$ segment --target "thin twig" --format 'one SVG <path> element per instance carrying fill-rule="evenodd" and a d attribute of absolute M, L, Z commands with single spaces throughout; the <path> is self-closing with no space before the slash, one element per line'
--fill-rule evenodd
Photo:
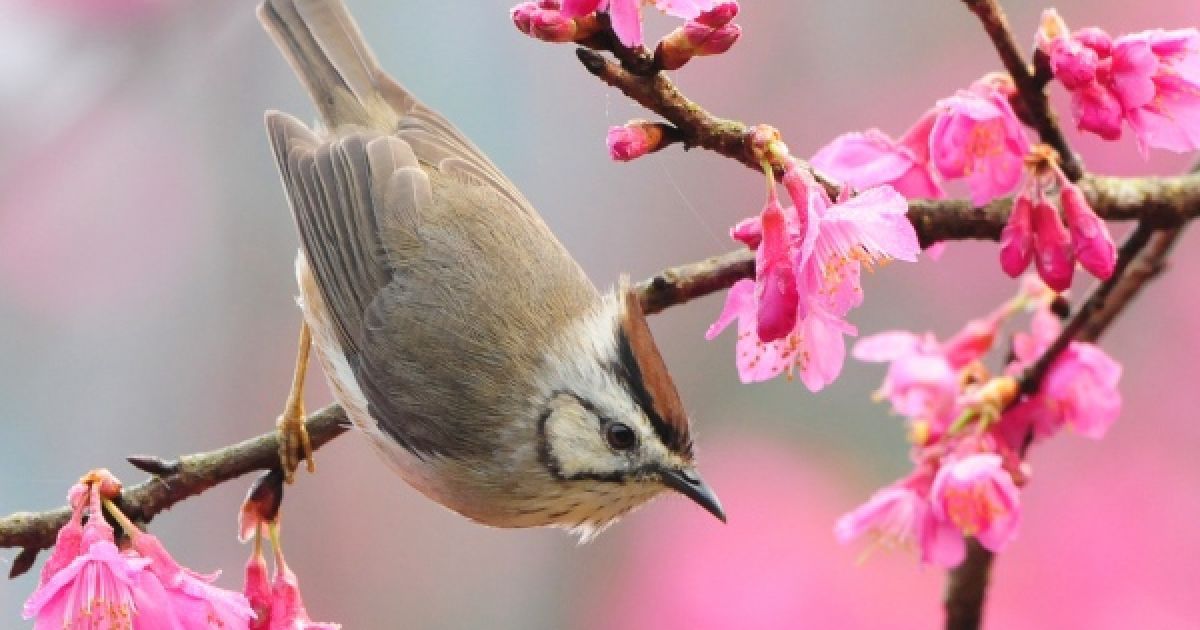
<path fill-rule="evenodd" d="M 968 8 L 977 15 L 1003 63 L 1015 84 L 1029 122 L 1039 134 L 1041 141 L 1053 147 L 1059 154 L 1063 171 L 1073 182 L 1083 177 L 1083 170 L 1076 155 L 1071 151 L 1054 114 L 1051 110 L 1044 90 L 1045 78 L 1030 68 L 1017 47 L 1006 16 L 996 0 L 963 0 Z"/>

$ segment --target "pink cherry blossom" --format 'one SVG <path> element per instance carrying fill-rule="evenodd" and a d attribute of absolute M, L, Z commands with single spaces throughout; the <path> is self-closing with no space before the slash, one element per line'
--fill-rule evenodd
<path fill-rule="evenodd" d="M 607 10 L 611 18 L 613 29 L 623 44 L 630 47 L 643 45 L 642 19 L 640 11 L 642 0 L 563 0 L 561 12 L 567 17 L 575 18 L 590 14 L 600 10 Z M 716 0 L 655 0 L 655 7 L 669 15 L 686 19 L 693 19 L 712 7 Z"/>
<path fill-rule="evenodd" d="M 855 345 L 853 354 L 858 360 L 891 363 L 878 394 L 890 401 L 894 412 L 905 417 L 928 422 L 943 431 L 953 419 L 956 400 L 960 390 L 957 373 L 947 360 L 933 335 L 918 336 L 900 331 L 892 331 L 865 338 Z M 904 336 L 908 336 L 910 344 L 898 343 Z"/>
<path fill-rule="evenodd" d="M 994 453 L 976 453 L 944 462 L 935 477 L 931 492 L 933 512 L 939 520 L 953 524 L 966 536 L 973 536 L 986 548 L 995 552 L 1001 551 L 1015 536 L 1020 522 L 1021 514 L 1017 489 L 1010 474 L 1004 469 L 1002 457 Z"/>
<path fill-rule="evenodd" d="M 808 268 L 809 278 L 801 278 L 818 292 L 830 310 L 840 316 L 861 302 L 862 292 L 857 280 L 860 266 L 890 260 L 915 261 L 920 249 L 915 231 L 907 217 L 908 204 L 905 198 L 888 185 L 874 187 L 835 204 L 830 201 L 823 187 L 817 184 L 806 171 L 793 165 L 784 173 L 783 182 L 796 205 L 804 203 L 807 217 L 800 221 L 803 238 L 798 253 L 797 266 Z"/>
<path fill-rule="evenodd" d="M 974 205 L 981 206 L 1012 191 L 1020 181 L 1023 170 L 1023 159 L 1031 147 L 1021 125 L 1010 105 L 1006 93 L 993 82 L 979 80 L 969 88 L 937 103 L 938 114 L 930 134 L 932 161 L 941 175 L 947 179 L 966 178 Z"/>
<path fill-rule="evenodd" d="M 914 260 L 919 250 L 914 229 L 906 216 L 907 202 L 889 186 L 876 187 L 834 205 L 822 187 L 793 162 L 782 180 L 794 202 L 803 205 L 803 212 L 780 204 L 773 187 L 761 216 L 739 223 L 731 234 L 756 248 L 756 281 L 742 280 L 730 290 L 724 310 L 706 335 L 710 340 L 736 319 L 739 323 L 737 362 L 742 382 L 754 382 L 797 372 L 805 385 L 815 392 L 836 379 L 846 355 L 842 335 L 857 332 L 841 318 L 863 299 L 859 278 L 860 266 L 891 259 Z"/>
<path fill-rule="evenodd" d="M 83 527 L 77 555 L 65 566 L 61 566 L 61 558 L 54 564 L 59 565 L 25 602 L 23 613 L 24 619 L 35 619 L 35 630 L 55 630 L 78 627 L 145 629 L 150 630 L 179 628 L 173 613 L 165 603 L 162 585 L 147 568 L 151 560 L 123 555 L 115 546 L 112 528 L 103 519 L 99 490 L 94 483 L 90 490 L 88 522 Z"/>
<path fill-rule="evenodd" d="M 1200 30 L 1190 28 L 1170 31 L 1157 29 L 1119 37 L 1113 42 L 1112 89 L 1124 107 L 1126 118 L 1137 137 L 1143 153 L 1149 146 L 1179 152 L 1189 152 L 1200 148 Z"/>
<path fill-rule="evenodd" d="M 1117 387 L 1123 368 L 1096 345 L 1082 342 L 1072 342 L 1054 363 L 1046 375 L 1039 395 L 1051 402 L 1051 406 L 1060 414 L 1062 422 L 1080 434 L 1093 439 L 1101 439 L 1121 412 L 1122 399 Z"/>
<path fill-rule="evenodd" d="M 1105 222 L 1099 218 L 1091 208 L 1081 190 L 1063 177 L 1061 183 L 1060 198 L 1069 229 L 1076 257 L 1085 269 L 1101 280 L 1107 280 L 1111 275 L 1115 267 L 1117 255 L 1115 244 Z"/>
<path fill-rule="evenodd" d="M 754 280 L 742 279 L 728 291 L 724 310 L 705 335 L 711 341 L 734 321 L 738 322 L 738 335 L 735 361 L 742 382 L 748 383 L 768 380 L 784 373 L 798 373 L 801 380 L 810 390 L 817 391 L 833 381 L 841 371 L 845 351 L 842 334 L 856 334 L 856 328 L 821 308 L 811 310 L 807 317 L 797 320 L 794 328 L 783 338 L 768 342 L 762 341 L 757 334 L 757 303 Z"/>
<path fill-rule="evenodd" d="M 928 479 L 922 483 L 920 475 L 909 478 L 880 489 L 867 502 L 838 519 L 833 530 L 839 543 L 847 544 L 865 536 L 872 537 L 873 543 L 889 547 L 913 547 L 918 548 L 921 562 L 943 567 L 952 567 L 960 564 L 965 554 L 965 545 L 961 534 L 951 526 L 935 518 L 928 497 Z"/>
<path fill-rule="evenodd" d="M 877 129 L 843 134 L 818 151 L 810 160 L 813 167 L 858 190 L 870 188 L 884 184 L 890 185 L 898 192 L 908 198 L 941 198 L 945 196 L 929 161 L 929 138 L 936 112 L 932 111 L 924 115 L 898 142 Z"/>
<path fill-rule="evenodd" d="M 894 413 L 927 423 L 925 429 L 935 438 L 944 433 L 961 411 L 958 403 L 962 388 L 959 373 L 962 368 L 979 359 L 991 349 L 999 327 L 1012 310 L 1006 304 L 984 318 L 972 320 L 960 331 L 944 343 L 940 343 L 932 334 L 918 335 L 903 331 L 888 331 L 862 339 L 854 347 L 853 356 L 862 361 L 891 363 L 878 394 L 891 402 Z"/>
<path fill-rule="evenodd" d="M 1044 13 L 1037 44 L 1049 58 L 1056 77 L 1072 94 L 1073 113 L 1080 129 L 1093 132 L 1111 141 L 1121 137 L 1121 122 L 1128 122 L 1144 155 L 1150 147 L 1188 153 L 1200 147 L 1200 30 L 1193 28 L 1171 30 L 1155 29 L 1113 38 L 1098 28 L 1081 29 L 1070 35 L 1063 21 L 1052 9 Z"/>

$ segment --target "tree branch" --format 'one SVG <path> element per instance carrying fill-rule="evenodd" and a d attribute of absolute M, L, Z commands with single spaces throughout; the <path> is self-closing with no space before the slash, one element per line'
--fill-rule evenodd
<path fill-rule="evenodd" d="M 1051 145 L 1059 154 L 1064 174 L 1073 181 L 1078 181 L 1083 175 L 1083 170 L 1076 155 L 1070 148 L 1057 122 L 1057 118 L 1051 110 L 1044 90 L 1046 80 L 1043 72 L 1031 70 L 1017 47 L 1006 17 L 997 0 L 964 0 L 965 5 L 978 17 L 1015 85 L 1029 123 L 1036 129 L 1042 142 Z"/>

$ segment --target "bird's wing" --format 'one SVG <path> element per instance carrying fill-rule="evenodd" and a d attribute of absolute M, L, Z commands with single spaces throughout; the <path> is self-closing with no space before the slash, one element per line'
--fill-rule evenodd
<path fill-rule="evenodd" d="M 450 151 L 451 143 L 432 132 L 386 135 L 376 130 L 343 130 L 331 138 L 319 137 L 287 114 L 267 113 L 268 132 L 308 262 L 336 328 L 337 339 L 380 427 L 415 454 L 482 453 L 493 447 L 492 420 L 529 409 L 530 388 L 516 381 L 531 379 L 553 338 L 597 303 L 597 292 L 580 268 L 537 215 L 483 177 L 457 169 L 449 156 L 433 166 L 420 157 L 441 148 Z"/>
<path fill-rule="evenodd" d="M 360 354 L 362 347 L 363 316 L 368 306 L 392 278 L 392 269 L 382 238 L 376 208 L 387 207 L 383 199 L 387 195 L 400 212 L 411 215 L 419 213 L 422 206 L 431 202 L 430 182 L 407 143 L 372 132 L 355 133 L 324 141 L 297 120 L 280 112 L 268 112 L 266 117 L 269 139 L 291 204 L 301 243 L 337 329 L 337 338 L 347 356 Z"/>

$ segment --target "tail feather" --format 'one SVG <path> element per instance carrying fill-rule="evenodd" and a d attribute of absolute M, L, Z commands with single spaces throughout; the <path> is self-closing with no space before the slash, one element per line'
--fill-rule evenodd
<path fill-rule="evenodd" d="M 393 128 L 399 116 L 385 103 L 380 91 L 380 80 L 385 79 L 388 84 L 395 84 L 384 76 L 375 58 L 341 0 L 266 0 L 258 7 L 258 17 L 306 88 L 325 126 L 331 130 L 344 125 L 381 126 Z"/>

